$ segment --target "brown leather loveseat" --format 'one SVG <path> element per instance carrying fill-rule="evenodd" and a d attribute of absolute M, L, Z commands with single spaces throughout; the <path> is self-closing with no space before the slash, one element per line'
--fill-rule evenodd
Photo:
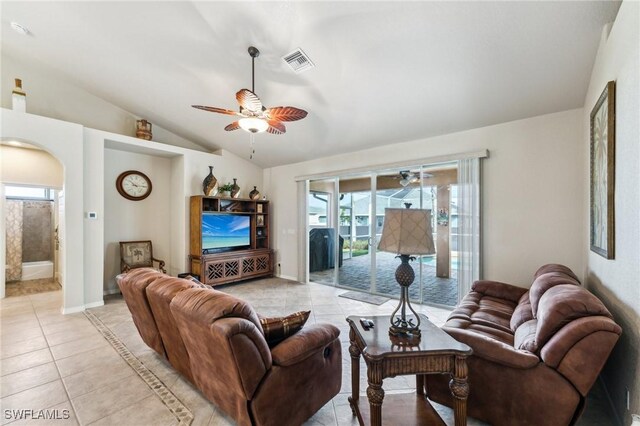
<path fill-rule="evenodd" d="M 581 286 L 575 274 L 566 266 L 551 264 L 538 269 L 530 290 L 494 281 L 477 281 L 449 317 L 443 329 L 455 338 L 473 348 L 473 354 L 468 360 L 470 393 L 468 399 L 468 414 L 493 425 L 566 425 L 575 423 L 582 412 L 586 397 L 619 337 L 621 330 L 601 301 Z M 429 399 L 452 407 L 448 380 L 442 376 L 429 375 L 425 378 Z"/>
<path fill-rule="evenodd" d="M 335 396 L 340 391 L 342 371 L 341 347 L 338 328 L 329 324 L 311 324 L 270 348 L 265 339 L 258 316 L 251 306 L 243 300 L 185 279 L 175 278 L 150 270 L 138 269 L 118 277 L 118 283 L 137 327 L 145 343 L 169 361 L 173 367 L 192 382 L 205 396 L 240 425 L 300 425 Z"/>

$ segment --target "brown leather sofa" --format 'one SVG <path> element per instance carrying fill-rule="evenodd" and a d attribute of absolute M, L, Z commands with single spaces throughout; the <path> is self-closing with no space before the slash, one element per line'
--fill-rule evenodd
<path fill-rule="evenodd" d="M 530 290 L 494 281 L 477 281 L 449 317 L 443 329 L 455 338 L 473 348 L 474 353 L 468 360 L 470 392 L 468 399 L 468 414 L 493 425 L 566 425 L 575 423 L 583 411 L 586 397 L 619 337 L 621 330 L 601 301 L 581 286 L 575 274 L 566 266 L 551 264 L 538 269 Z M 426 378 L 427 393 L 430 399 L 449 406 L 453 405 L 447 377 L 431 375 Z"/>
<path fill-rule="evenodd" d="M 240 425 L 300 425 L 335 396 L 340 391 L 342 372 L 341 347 L 338 328 L 329 324 L 308 324 L 301 330 L 271 348 L 267 345 L 258 316 L 248 303 L 219 291 L 179 278 L 173 278 L 155 271 L 138 269 L 118 277 L 118 283 L 137 327 L 146 344 L 170 361 L 171 365 L 192 382 L 205 396 Z"/>

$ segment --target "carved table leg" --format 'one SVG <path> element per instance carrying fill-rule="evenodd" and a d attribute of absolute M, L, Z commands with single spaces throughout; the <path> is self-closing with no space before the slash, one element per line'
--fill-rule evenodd
<path fill-rule="evenodd" d="M 367 395 L 370 406 L 370 418 L 371 426 L 382 426 L 382 404 L 384 397 L 384 391 L 382 388 L 382 362 L 372 362 L 368 364 L 368 369 L 367 373 L 368 377 L 368 382 Z"/>
<path fill-rule="evenodd" d="M 467 418 L 466 414 L 467 408 L 467 399 L 469 392 L 469 387 L 467 381 L 468 370 L 465 357 L 460 357 L 456 356 L 455 361 L 454 372 L 453 377 L 449 384 L 450 389 L 454 399 L 454 406 L 455 426 L 466 426 L 467 422 Z"/>
<path fill-rule="evenodd" d="M 358 403 L 359 395 L 360 371 L 360 351 L 357 346 L 355 340 L 355 332 L 351 328 L 349 334 L 350 340 L 350 344 L 349 351 L 351 358 L 351 368 L 352 390 L 352 395 L 348 399 L 350 406 L 352 410 L 352 413 L 355 417 L 356 413 L 354 405 Z"/>

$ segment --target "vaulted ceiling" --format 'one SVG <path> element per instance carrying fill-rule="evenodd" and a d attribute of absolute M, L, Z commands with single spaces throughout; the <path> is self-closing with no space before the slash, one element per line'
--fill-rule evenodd
<path fill-rule="evenodd" d="M 251 85 L 251 63 L 246 47 L 254 44 L 262 53 L 256 61 L 256 92 L 267 106 L 292 105 L 309 111 L 308 118 L 288 124 L 285 135 L 257 134 L 254 163 L 267 167 L 495 124 L 582 106 L 603 25 L 614 21 L 620 2 L 220 2 L 2 2 L 2 51 L 65 74 L 83 89 L 211 150 L 223 148 L 244 157 L 249 157 L 249 134 L 243 131 L 226 132 L 222 129 L 234 118 L 193 109 L 192 103 L 236 109 L 235 92 Z M 293 73 L 280 57 L 299 47 L 308 54 L 317 67 L 300 74 Z M 32 35 L 25 37 L 12 31 L 8 23 L 14 21 L 28 27 Z"/>

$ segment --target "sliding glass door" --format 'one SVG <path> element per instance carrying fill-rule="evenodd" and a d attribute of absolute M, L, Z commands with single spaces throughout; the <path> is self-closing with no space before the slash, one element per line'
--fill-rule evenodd
<path fill-rule="evenodd" d="M 310 181 L 307 198 L 309 246 L 309 280 L 353 290 L 399 298 L 400 289 L 395 279 L 395 271 L 399 263 L 395 253 L 377 251 L 377 245 L 383 230 L 386 208 L 429 209 L 436 253 L 428 256 L 419 256 L 411 264 L 417 277 L 410 289 L 410 298 L 418 302 L 452 306 L 456 304 L 458 291 L 456 266 L 457 258 L 456 243 L 457 229 L 456 224 L 457 170 L 456 163 L 449 163 L 375 171 L 365 175 L 347 176 Z"/>

